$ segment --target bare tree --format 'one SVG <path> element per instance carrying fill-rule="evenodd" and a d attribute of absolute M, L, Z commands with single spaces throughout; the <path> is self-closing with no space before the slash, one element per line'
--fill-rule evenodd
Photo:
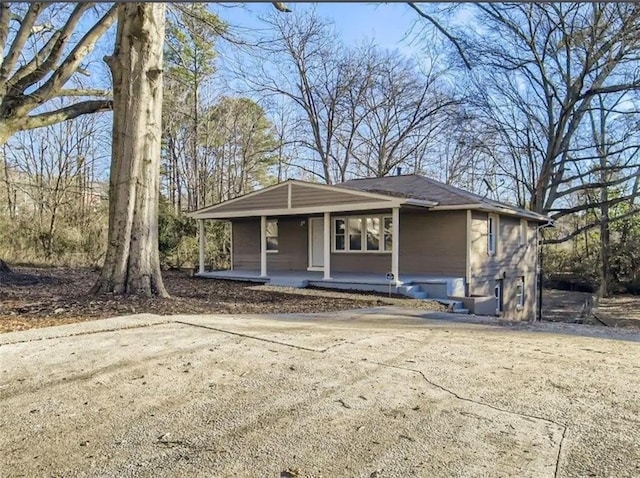
<path fill-rule="evenodd" d="M 320 171 L 301 164 L 297 165 L 327 183 L 342 180 L 347 170 L 349 157 L 335 152 L 340 149 L 339 132 L 349 117 L 343 99 L 369 81 L 367 74 L 366 59 L 355 55 L 344 54 L 345 47 L 338 42 L 330 24 L 323 21 L 315 11 L 286 17 L 276 14 L 264 20 L 271 34 L 260 42 L 260 48 L 254 51 L 255 59 L 253 63 L 237 72 L 244 79 L 250 90 L 268 97 L 279 96 L 287 98 L 301 113 L 294 124 L 295 134 L 301 146 L 311 152 L 310 162 L 319 165 Z M 349 64 L 349 61 L 358 61 L 358 65 Z"/>
<path fill-rule="evenodd" d="M 147 296 L 167 296 L 161 275 L 158 248 L 158 214 L 161 135 L 163 49 L 165 21 L 165 3 L 124 3 L 118 5 L 118 25 L 114 55 L 108 58 L 114 85 L 114 114 L 112 160 L 110 178 L 109 230 L 107 252 L 101 275 L 93 289 L 93 293 L 133 294 Z"/>
<path fill-rule="evenodd" d="M 445 90 L 435 71 L 422 73 L 412 61 L 404 58 L 397 52 L 382 52 L 374 51 L 372 57 L 376 66 L 372 74 L 371 86 L 364 92 L 362 100 L 365 110 L 359 125 L 354 125 L 357 132 L 357 146 L 351 151 L 364 176 L 383 177 L 399 166 L 408 166 L 420 160 L 421 155 L 426 154 L 428 143 L 445 124 L 459 102 L 453 95 Z"/>
<path fill-rule="evenodd" d="M 8 53 L 0 59 L 0 144 L 6 142 L 8 138 L 16 132 L 54 124 L 83 115 L 112 109 L 109 92 L 89 89 L 65 89 L 66 85 L 78 73 L 86 73 L 82 66 L 102 36 L 116 20 L 116 6 L 111 6 L 100 14 L 97 6 L 90 3 L 67 4 L 39 3 L 24 4 L 3 2 L 0 6 L 0 51 Z M 82 100 L 56 108 L 51 108 L 51 100 L 62 97 L 103 97 L 103 99 Z"/>
<path fill-rule="evenodd" d="M 496 143 L 514 162 L 504 164 L 504 171 L 526 189 L 528 206 L 539 212 L 549 213 L 556 217 L 590 209 L 598 204 L 587 204 L 565 207 L 563 201 L 581 188 L 584 175 L 577 170 L 575 159 L 584 145 L 576 142 L 576 136 L 597 96 L 633 91 L 640 87 L 640 74 L 635 66 L 640 54 L 640 8 L 637 4 L 609 3 L 542 4 L 478 4 L 482 34 L 467 37 L 465 47 L 476 64 L 481 66 L 476 75 L 477 83 L 484 95 L 487 125 L 501 141 Z"/>
<path fill-rule="evenodd" d="M 8 154 L 5 160 L 10 163 L 14 177 L 14 190 L 25 198 L 22 205 L 14 204 L 13 218 L 16 219 L 19 212 L 24 229 L 37 240 L 46 260 L 51 259 L 54 250 L 58 226 L 63 219 L 70 223 L 84 221 L 94 193 L 93 188 L 94 168 L 100 149 L 99 125 L 93 116 L 85 116 L 43 128 L 19 133 L 10 140 Z"/>

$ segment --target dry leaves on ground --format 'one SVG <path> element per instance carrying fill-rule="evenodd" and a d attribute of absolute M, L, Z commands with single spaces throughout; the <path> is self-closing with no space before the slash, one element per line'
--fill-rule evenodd
<path fill-rule="evenodd" d="M 325 312 L 390 305 L 418 306 L 432 310 L 443 310 L 442 306 L 434 302 L 382 297 L 378 295 L 289 289 L 279 289 L 272 287 L 260 287 L 253 283 L 193 278 L 183 271 L 165 271 L 163 277 L 168 291 L 172 296 L 167 299 L 112 296 L 95 297 L 87 293 L 98 278 L 98 271 L 90 269 L 66 268 L 24 268 L 16 267 L 11 274 L 0 273 L 0 332 L 5 332 L 141 313 L 151 313 L 161 315 L 186 314 L 240 314 Z"/>

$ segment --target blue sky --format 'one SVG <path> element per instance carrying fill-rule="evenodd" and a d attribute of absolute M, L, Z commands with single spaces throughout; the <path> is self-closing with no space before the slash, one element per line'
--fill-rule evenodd
<path fill-rule="evenodd" d="M 404 39 L 419 16 L 404 3 L 287 3 L 290 9 L 298 11 L 311 8 L 315 5 L 320 16 L 334 21 L 338 30 L 346 43 L 358 42 L 365 38 L 373 39 L 380 47 L 392 49 L 399 48 L 413 49 L 409 41 Z M 212 7 L 222 19 L 234 27 L 246 28 L 259 27 L 258 15 L 270 12 L 274 9 L 271 3 L 252 3 L 233 7 L 216 6 Z"/>

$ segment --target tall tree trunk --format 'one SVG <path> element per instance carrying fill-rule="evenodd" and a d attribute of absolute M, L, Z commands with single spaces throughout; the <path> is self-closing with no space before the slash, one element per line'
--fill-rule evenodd
<path fill-rule="evenodd" d="M 605 298 L 609 296 L 609 286 L 611 279 L 610 262 L 611 258 L 609 216 L 609 208 L 607 187 L 606 186 L 601 189 L 601 199 L 602 203 L 601 207 L 600 230 L 600 281 L 599 298 Z"/>
<path fill-rule="evenodd" d="M 161 141 L 162 77 L 165 19 L 165 3 L 123 3 L 118 5 L 118 25 L 114 55 L 106 59 L 112 72 L 114 87 L 113 141 L 109 196 L 110 200 L 108 243 L 104 266 L 100 277 L 92 291 L 97 294 L 109 293 L 167 297 L 160 270 L 158 244 L 158 212 Z"/>

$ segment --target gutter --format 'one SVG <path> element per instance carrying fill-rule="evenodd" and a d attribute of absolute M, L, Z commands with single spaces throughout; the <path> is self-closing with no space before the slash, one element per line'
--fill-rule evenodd
<path fill-rule="evenodd" d="M 416 199 L 412 198 L 407 198 L 406 200 L 401 203 L 402 204 L 419 206 L 424 207 L 434 207 L 438 205 L 439 203 L 437 202 L 425 200 Z"/>

